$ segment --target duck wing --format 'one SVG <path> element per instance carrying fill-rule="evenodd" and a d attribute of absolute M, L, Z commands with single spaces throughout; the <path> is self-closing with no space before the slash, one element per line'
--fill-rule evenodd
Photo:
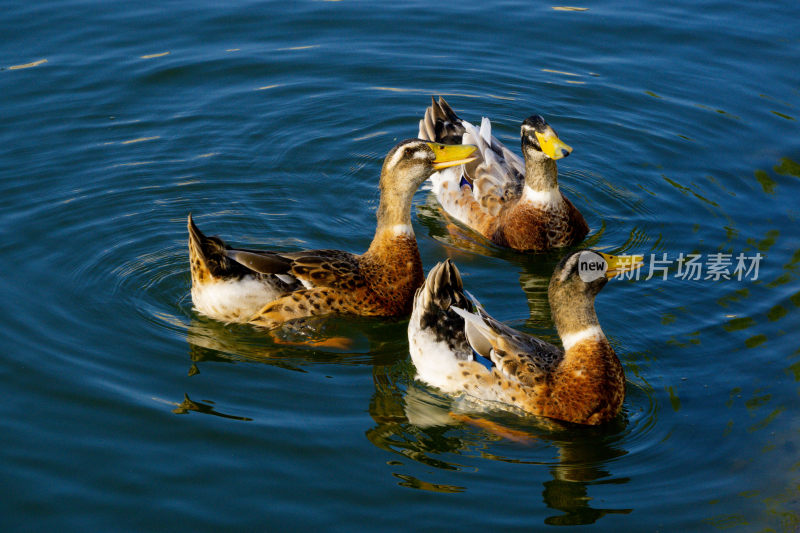
<path fill-rule="evenodd" d="M 344 288 L 350 290 L 356 288 L 361 280 L 358 256 L 345 251 L 335 250 L 317 250 L 293 252 L 280 252 L 233 248 L 217 237 L 210 237 L 203 234 L 189 215 L 188 223 L 190 238 L 190 250 L 193 261 L 193 269 L 201 269 L 212 277 L 219 279 L 234 279 L 251 276 L 261 279 L 273 279 L 279 288 L 286 292 L 301 288 L 326 287 Z"/>
<path fill-rule="evenodd" d="M 361 278 L 358 257 L 353 254 L 338 250 L 315 250 L 283 253 L 268 251 L 260 251 L 229 249 L 225 254 L 231 259 L 259 273 L 278 275 L 281 279 L 292 278 L 302 283 L 306 288 L 319 287 L 343 288 L 353 290 L 360 282 Z"/>
<path fill-rule="evenodd" d="M 275 252 L 265 251 L 259 251 L 228 248 L 225 252 L 226 257 L 257 273 L 266 274 L 286 274 L 291 268 L 292 261 Z"/>
<path fill-rule="evenodd" d="M 467 293 L 473 301 L 476 311 L 473 313 L 457 307 L 452 308 L 464 319 L 466 336 L 473 349 L 482 356 L 490 359 L 496 368 L 507 378 L 526 386 L 534 386 L 552 372 L 563 358 L 563 352 L 557 347 L 540 339 L 516 330 L 499 322 L 488 315 L 476 299 Z"/>
<path fill-rule="evenodd" d="M 359 256 L 351 253 L 339 250 L 313 250 L 280 254 L 285 258 L 292 260 L 291 274 L 301 280 L 306 286 L 321 287 L 330 287 L 351 290 L 364 283 L 360 269 Z"/>

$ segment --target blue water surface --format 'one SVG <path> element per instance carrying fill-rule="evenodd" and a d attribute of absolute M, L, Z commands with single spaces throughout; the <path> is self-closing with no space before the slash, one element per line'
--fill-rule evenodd
<path fill-rule="evenodd" d="M 515 1 L 455 3 L 331 1 L 127 2 L 5 0 L 0 27 L 0 332 L 4 347 L 0 360 L 0 527 L 3 531 L 436 530 L 537 530 L 560 524 L 623 531 L 795 531 L 800 525 L 800 407 L 800 233 L 799 38 L 800 6 L 797 2 L 592 2 L 569 6 Z M 412 136 L 432 95 L 442 95 L 468 121 L 491 117 L 495 136 L 517 152 L 521 120 L 542 113 L 575 152 L 559 163 L 561 187 L 588 219 L 591 247 L 669 261 L 669 268 L 648 280 L 650 261 L 639 280 L 613 280 L 597 298 L 598 316 L 624 365 L 628 382 L 624 412 L 614 423 L 599 428 L 563 427 L 501 411 L 453 417 L 469 407 L 414 380 L 403 320 L 330 319 L 313 330 L 328 345 L 299 346 L 247 326 L 219 324 L 192 311 L 185 223 L 190 211 L 203 229 L 238 245 L 276 249 L 333 248 L 363 252 L 373 237 L 381 160 L 396 142 Z M 521 255 L 489 246 L 448 222 L 425 186 L 415 196 L 414 226 L 426 270 L 448 256 L 458 264 L 468 288 L 497 319 L 557 343 L 546 297 L 547 281 L 561 253 Z M 680 277 L 676 260 L 682 256 L 761 258 L 750 275 Z"/>

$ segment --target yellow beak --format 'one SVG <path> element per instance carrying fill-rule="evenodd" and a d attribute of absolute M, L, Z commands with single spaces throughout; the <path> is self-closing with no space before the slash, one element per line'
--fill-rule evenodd
<path fill-rule="evenodd" d="M 608 266 L 605 276 L 610 279 L 622 274 L 635 270 L 643 266 L 643 256 L 639 255 L 626 255 L 616 256 L 609 254 L 598 252 L 606 261 Z"/>
<path fill-rule="evenodd" d="M 568 156 L 572 151 L 571 147 L 559 139 L 555 133 L 551 128 L 547 128 L 547 131 L 543 133 L 535 132 L 535 134 L 543 153 L 552 159 L 556 160 Z"/>
<path fill-rule="evenodd" d="M 473 145 L 447 145 L 435 143 L 427 143 L 434 153 L 436 157 L 433 162 L 433 166 L 436 171 L 450 167 L 467 163 L 473 161 L 477 158 L 469 156 L 478 148 Z"/>

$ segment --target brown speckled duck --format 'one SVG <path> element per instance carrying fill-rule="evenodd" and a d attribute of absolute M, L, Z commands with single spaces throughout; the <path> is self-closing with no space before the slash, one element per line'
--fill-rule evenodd
<path fill-rule="evenodd" d="M 419 380 L 451 394 L 465 394 L 479 400 L 509 405 L 532 414 L 575 423 L 593 425 L 610 421 L 619 413 L 624 399 L 625 381 L 622 365 L 600 327 L 594 306 L 595 297 L 611 277 L 641 266 L 641 256 L 618 257 L 585 250 L 568 254 L 556 267 L 549 286 L 549 300 L 555 324 L 564 349 L 508 327 L 490 317 L 475 299 L 464 291 L 459 272 L 450 260 L 440 263 L 431 270 L 424 285 L 417 291 L 408 331 L 410 352 Z M 606 264 L 607 271 L 579 271 L 579 263 Z"/>
<path fill-rule="evenodd" d="M 271 328 L 290 320 L 316 315 L 339 313 L 389 317 L 410 314 L 414 292 L 424 280 L 420 257 L 411 223 L 411 202 L 416 189 L 432 172 L 470 161 L 476 147 L 465 145 L 452 146 L 412 139 L 397 144 L 385 158 L 380 177 L 380 203 L 377 214 L 377 229 L 369 249 L 361 256 L 338 250 L 321 250 L 290 252 L 257 251 L 231 248 L 218 238 L 205 236 L 194 223 L 190 214 L 188 222 L 193 305 L 199 313 L 224 322 L 241 322 Z"/>
<path fill-rule="evenodd" d="M 530 116 L 521 125 L 521 143 L 524 162 L 492 136 L 490 120 L 483 118 L 480 129 L 458 117 L 444 99 L 440 98 L 438 103 L 433 100 L 419 125 L 419 138 L 451 144 L 465 143 L 478 145 L 477 158 L 473 163 L 436 173 L 431 176 L 433 190 L 445 212 L 460 222 L 496 244 L 520 251 L 540 251 L 577 244 L 588 234 L 589 228 L 583 216 L 559 189 L 556 160 L 568 156 L 573 149 L 560 140 L 551 126 L 539 115 Z"/>

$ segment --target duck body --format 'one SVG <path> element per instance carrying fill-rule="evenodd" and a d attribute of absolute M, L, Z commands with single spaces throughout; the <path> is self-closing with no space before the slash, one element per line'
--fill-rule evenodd
<path fill-rule="evenodd" d="M 439 142 L 475 144 L 478 148 L 476 160 L 462 167 L 454 167 L 433 174 L 430 179 L 433 191 L 446 213 L 496 244 L 520 251 L 539 251 L 574 245 L 584 239 L 589 230 L 584 218 L 558 187 L 556 159 L 566 156 L 572 150 L 560 140 L 550 126 L 539 116 L 531 116 L 522 123 L 521 134 L 524 161 L 498 141 L 492 134 L 490 121 L 484 117 L 479 128 L 458 117 L 444 99 L 440 98 L 438 103 L 433 101 L 420 122 L 419 137 Z"/>
<path fill-rule="evenodd" d="M 581 214 L 561 192 L 554 194 L 529 194 L 527 198 L 525 196 L 495 217 L 484 217 L 485 235 L 494 243 L 520 251 L 537 251 L 570 246 L 581 241 L 588 232 L 588 228 Z"/>
<path fill-rule="evenodd" d="M 314 250 L 288 253 L 237 249 L 229 247 L 216 238 L 205 237 L 190 218 L 189 224 L 192 277 L 192 300 L 199 313 L 226 322 L 247 322 L 268 327 L 299 317 L 335 313 L 346 313 L 387 317 L 409 315 L 414 292 L 424 279 L 419 252 L 413 235 L 384 233 L 377 236 L 369 250 L 361 255 L 335 250 Z"/>
<path fill-rule="evenodd" d="M 594 309 L 594 295 L 605 283 L 605 278 L 588 285 L 579 280 L 569 260 L 577 258 L 578 251 L 562 260 L 552 278 L 549 291 L 552 311 L 564 347 L 559 347 L 504 325 L 489 316 L 476 300 L 464 291 L 458 270 L 448 259 L 431 270 L 423 286 L 417 291 L 408 330 L 410 351 L 419 380 L 450 394 L 464 394 L 482 401 L 497 403 L 532 414 L 574 423 L 594 425 L 610 421 L 620 413 L 625 393 L 625 379 L 622 365 L 599 325 Z"/>
<path fill-rule="evenodd" d="M 224 322 L 243 322 L 271 329 L 287 321 L 310 316 L 337 313 L 389 317 L 409 315 L 415 291 L 424 281 L 421 261 L 410 219 L 411 200 L 417 187 L 436 169 L 467 161 L 474 147 L 447 147 L 417 140 L 400 142 L 387 156 L 381 174 L 381 201 L 378 211 L 378 227 L 369 249 L 360 255 L 338 250 L 319 250 L 288 252 L 264 251 L 232 248 L 219 238 L 204 235 L 189 216 L 188 223 L 193 305 L 199 313 Z"/>

